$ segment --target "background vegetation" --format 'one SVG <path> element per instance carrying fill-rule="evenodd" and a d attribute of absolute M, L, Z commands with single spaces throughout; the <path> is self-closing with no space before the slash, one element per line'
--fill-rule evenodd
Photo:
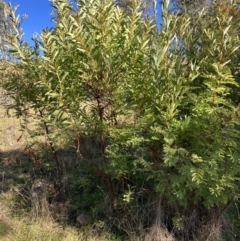
<path fill-rule="evenodd" d="M 53 0 L 56 28 L 45 29 L 35 41 L 35 46 L 31 47 L 21 40 L 20 21 L 10 6 L 3 4 L 3 21 L 9 21 L 9 31 L 3 32 L 4 51 L 11 59 L 3 58 L 2 62 L 8 66 L 2 71 L 2 85 L 12 99 L 8 106 L 21 120 L 22 133 L 28 132 L 28 142 L 22 151 L 27 155 L 23 172 L 28 172 L 32 183 L 30 188 L 21 190 L 21 195 L 29 197 L 25 203 L 26 208 L 30 206 L 33 218 L 51 213 L 58 222 L 71 224 L 76 221 L 82 225 L 91 225 L 96 232 L 107 230 L 115 235 L 105 239 L 176 240 L 239 240 L 238 208 L 239 188 L 239 123 L 239 8 L 234 1 L 218 1 L 193 4 L 176 1 L 174 6 L 167 0 L 162 1 L 162 17 L 160 29 L 156 16 L 156 8 L 146 8 L 139 1 L 127 1 L 126 5 L 110 0 L 79 0 L 76 7 L 66 0 Z M 60 217 L 59 205 L 63 207 L 65 218 Z M 18 137 L 19 142 L 23 134 Z"/>

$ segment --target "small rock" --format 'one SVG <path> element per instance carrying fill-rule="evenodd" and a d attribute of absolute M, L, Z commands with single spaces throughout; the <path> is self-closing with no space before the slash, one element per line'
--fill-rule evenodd
<path fill-rule="evenodd" d="M 83 214 L 78 214 L 76 218 L 76 222 L 82 225 L 83 225 L 89 222 L 90 220 L 90 219 L 89 215 Z"/>

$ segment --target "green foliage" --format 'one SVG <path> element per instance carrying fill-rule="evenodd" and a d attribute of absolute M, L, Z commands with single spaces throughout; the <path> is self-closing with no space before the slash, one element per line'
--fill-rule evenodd
<path fill-rule="evenodd" d="M 21 24 L 27 16 L 27 15 L 20 16 L 16 16 L 17 6 L 13 7 L 12 7 L 11 3 L 5 3 L 7 2 L 1 0 L 0 3 L 0 61 L 3 62 L 10 62 L 14 61 L 13 56 L 9 50 L 9 46 L 8 43 L 12 43 L 14 42 L 14 38 L 16 38 L 20 41 L 23 35 L 23 34 L 20 27 Z"/>
<path fill-rule="evenodd" d="M 21 61 L 16 67 L 23 71 L 21 77 L 12 75 L 7 86 L 15 94 L 16 108 L 22 111 L 21 104 L 27 104 L 36 111 L 41 111 L 44 124 L 58 128 L 81 141 L 79 150 L 83 158 L 102 178 L 106 184 L 112 209 L 116 209 L 115 199 L 120 195 L 128 205 L 135 196 L 130 186 L 139 190 L 144 187 L 151 192 L 157 192 L 170 203 L 175 203 L 187 207 L 202 204 L 206 207 L 221 206 L 239 197 L 239 121 L 239 105 L 237 97 L 239 93 L 239 68 L 236 64 L 239 56 L 239 28 L 232 15 L 235 6 L 217 1 L 193 15 L 186 13 L 178 16 L 169 11 L 169 1 L 163 1 L 162 19 L 162 29 L 158 31 L 155 23 L 141 18 L 140 6 L 134 3 L 129 16 L 112 1 L 80 0 L 77 12 L 67 0 L 59 1 L 53 0 L 53 6 L 57 12 L 57 26 L 52 30 L 42 31 L 40 43 L 36 40 L 36 48 L 30 48 L 15 41 L 11 46 Z M 94 145 L 90 148 L 81 149 L 87 146 L 86 136 L 95 140 Z M 175 219 L 176 226 L 182 230 L 183 218 Z M 43 58 L 39 54 L 38 43 L 43 50 Z"/>

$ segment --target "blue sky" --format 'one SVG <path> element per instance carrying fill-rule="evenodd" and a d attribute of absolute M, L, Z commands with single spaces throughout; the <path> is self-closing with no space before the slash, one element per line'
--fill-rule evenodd
<path fill-rule="evenodd" d="M 19 5 L 17 12 L 17 14 L 21 15 L 25 14 L 29 16 L 24 21 L 22 25 L 23 31 L 25 34 L 23 39 L 31 44 L 32 44 L 31 38 L 32 38 L 34 33 L 39 33 L 45 28 L 54 26 L 53 22 L 51 20 L 52 17 L 51 14 L 52 11 L 51 4 L 48 0 L 5 0 L 5 2 L 9 3 L 9 2 L 14 6 Z"/>
<path fill-rule="evenodd" d="M 50 20 L 52 19 L 51 13 L 52 11 L 51 2 L 47 0 L 5 0 L 5 2 L 9 3 L 9 2 L 14 6 L 19 5 L 17 12 L 17 14 L 21 15 L 25 14 L 28 15 L 28 18 L 24 20 L 22 26 L 24 34 L 24 40 L 28 42 L 32 45 L 33 43 L 31 39 L 35 33 L 41 33 L 42 30 L 47 27 L 54 27 L 54 23 Z M 158 11 L 160 10 L 158 4 Z"/>

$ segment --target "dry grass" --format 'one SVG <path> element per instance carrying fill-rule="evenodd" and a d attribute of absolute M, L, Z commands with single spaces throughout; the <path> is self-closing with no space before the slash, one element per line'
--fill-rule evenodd
<path fill-rule="evenodd" d="M 27 134 L 22 131 L 21 124 L 20 120 L 15 118 L 12 111 L 9 112 L 9 117 L 7 114 L 5 109 L 4 108 L 0 108 L 0 151 L 3 152 L 7 152 L 13 150 L 25 148 L 23 147 L 26 146 L 27 142 L 26 136 Z"/>
<path fill-rule="evenodd" d="M 62 226 L 56 222 L 50 217 L 40 218 L 34 221 L 27 215 L 23 215 L 19 216 L 13 215 L 11 208 L 9 206 L 9 202 L 11 204 L 12 196 L 8 193 L 1 196 L 0 203 L 0 240 L 3 241 L 88 241 L 98 241 L 109 240 L 106 234 L 96 235 L 92 234 L 89 230 L 85 231 L 83 229 L 80 233 L 76 227 L 66 227 Z"/>
<path fill-rule="evenodd" d="M 146 235 L 144 241 L 172 241 L 176 241 L 176 240 L 171 233 L 169 233 L 167 229 L 164 227 L 160 225 L 153 225 L 151 228 L 149 233 L 147 234 Z"/>

